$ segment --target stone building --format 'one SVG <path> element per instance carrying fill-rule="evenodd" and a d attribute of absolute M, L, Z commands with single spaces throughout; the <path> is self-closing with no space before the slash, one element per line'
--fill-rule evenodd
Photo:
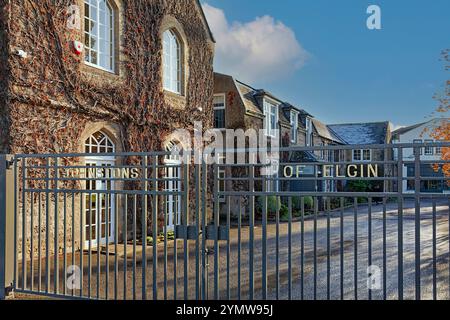
<path fill-rule="evenodd" d="M 212 104 L 214 84 L 213 75 L 214 40 L 199 2 L 195 0 L 139 0 L 129 1 L 115 0 L 35 1 L 14 0 L 0 2 L 0 149 L 2 153 L 19 154 L 40 154 L 126 152 L 141 152 L 170 149 L 174 144 L 169 137 L 178 128 L 193 131 L 193 121 L 202 121 L 205 128 L 212 126 L 213 116 Z M 130 160 L 116 158 L 88 157 L 81 160 L 83 165 L 117 165 Z M 112 215 L 124 213 L 117 209 Z M 160 213 L 159 219 L 163 220 L 164 214 Z M 176 177 L 180 172 L 171 173 Z"/>
<path fill-rule="evenodd" d="M 392 149 L 374 148 L 370 146 L 385 145 L 390 144 L 392 139 L 392 126 L 390 122 L 363 123 L 356 123 L 344 124 L 328 125 L 328 128 L 347 145 L 360 146 L 364 147 L 346 150 L 343 160 L 352 163 L 364 163 L 369 164 L 374 162 L 393 161 L 393 153 Z M 392 190 L 393 186 L 392 181 L 372 181 L 368 191 L 386 192 Z M 394 173 L 394 168 L 392 164 L 385 165 L 379 163 L 379 177 L 392 177 Z M 345 190 L 345 184 L 340 188 Z"/>

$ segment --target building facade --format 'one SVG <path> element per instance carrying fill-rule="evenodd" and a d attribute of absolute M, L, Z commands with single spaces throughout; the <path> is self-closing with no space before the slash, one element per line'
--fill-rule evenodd
<path fill-rule="evenodd" d="M 158 150 L 170 150 L 175 144 L 171 135 L 177 128 L 193 131 L 194 121 L 201 121 L 206 129 L 213 124 L 213 74 L 214 40 L 199 2 L 195 0 L 165 0 L 147 1 L 97 0 L 55 1 L 43 0 L 38 2 L 32 1 L 14 0 L 0 2 L 0 138 L 1 153 L 29 154 L 91 153 L 95 156 L 83 158 L 77 165 L 110 166 L 126 164 L 138 165 L 137 160 L 96 156 L 101 153 L 120 152 L 142 152 Z M 162 174 L 174 179 L 182 173 L 164 169 Z M 113 214 L 125 214 L 118 205 L 108 204 Z M 178 209 L 174 206 L 171 213 L 172 226 L 177 223 Z M 108 188 L 104 185 L 87 185 L 80 188 Z M 180 185 L 170 185 L 171 190 L 176 192 Z M 86 200 L 100 206 L 96 198 Z M 86 239 L 77 239 L 77 245 L 81 246 Z M 164 222 L 164 208 L 159 217 Z"/>
<path fill-rule="evenodd" d="M 429 121 L 413 125 L 399 129 L 393 132 L 393 143 L 409 144 L 418 143 L 427 143 L 438 142 L 432 135 L 435 129 L 441 126 L 445 120 L 447 123 L 450 119 L 433 119 Z M 441 169 L 437 170 L 430 164 L 422 164 L 420 170 L 420 176 L 427 178 L 436 178 L 436 180 L 421 180 L 421 192 L 426 193 L 450 193 L 450 187 L 445 179 L 444 174 Z M 421 161 L 437 161 L 442 160 L 442 152 L 441 148 L 430 147 L 426 147 L 420 149 L 420 157 Z M 404 165 L 401 171 L 403 178 L 411 178 L 415 177 L 415 168 L 413 163 L 409 163 Z M 415 192 L 415 184 L 414 180 L 404 180 L 402 188 L 404 193 L 411 193 Z M 403 150 L 403 160 L 407 162 L 409 161 L 413 162 L 415 158 L 415 154 L 413 148 L 407 148 Z M 398 160 L 398 153 L 395 153 L 395 159 Z"/>

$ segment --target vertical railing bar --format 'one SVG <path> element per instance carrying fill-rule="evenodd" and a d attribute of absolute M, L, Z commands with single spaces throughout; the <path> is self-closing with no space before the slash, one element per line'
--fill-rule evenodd
<path fill-rule="evenodd" d="M 123 275 L 123 294 L 124 298 L 123 300 L 127 301 L 127 277 L 128 275 L 127 270 L 128 264 L 127 257 L 128 251 L 127 253 L 128 241 L 128 209 L 128 195 L 123 193 L 122 197 L 125 197 L 124 205 L 123 226 L 123 232 L 124 254 Z"/>
<path fill-rule="evenodd" d="M 227 266 L 226 264 L 227 270 L 226 279 L 227 283 L 226 287 L 227 293 L 227 300 L 231 300 L 230 281 L 230 251 L 231 247 L 230 238 L 231 218 L 231 196 L 229 196 L 227 200 L 228 201 L 227 216 L 227 245 L 226 249 L 227 261 Z"/>
<path fill-rule="evenodd" d="M 153 294 L 153 300 L 158 300 L 158 281 L 157 283 L 158 277 L 157 271 L 158 265 L 158 197 L 157 193 L 159 189 L 158 186 L 158 168 L 157 168 L 159 161 L 159 157 L 155 156 L 153 163 L 153 189 L 155 193 L 153 196 L 153 201 L 152 205 L 153 209 L 152 225 L 153 241 Z"/>
<path fill-rule="evenodd" d="M 41 240 L 42 225 L 41 216 L 42 212 L 41 205 L 42 205 L 41 200 L 41 193 L 39 193 L 38 204 L 38 292 L 41 292 L 42 288 L 41 286 L 42 282 L 42 269 L 41 256 L 42 244 L 41 245 L 42 238 Z"/>
<path fill-rule="evenodd" d="M 46 198 L 46 253 L 46 293 L 47 295 L 50 291 L 50 256 L 49 251 L 50 253 L 50 219 L 49 215 L 50 209 L 49 198 L 50 198 L 49 194 L 50 190 L 50 162 L 49 164 L 50 159 L 46 157 L 46 180 L 45 178 L 46 184 L 45 188 Z"/>
<path fill-rule="evenodd" d="M 102 195 L 103 194 L 98 194 L 95 199 L 96 199 L 95 211 L 96 213 L 96 228 L 97 250 L 97 255 L 96 253 L 97 261 L 96 284 L 96 295 L 98 300 L 100 300 L 101 296 L 100 290 L 101 268 L 101 254 L 102 246 L 101 242 L 102 236 L 102 209 L 103 211 L 102 202 L 102 197 L 105 196 L 105 207 L 106 205 L 106 194 Z M 105 209 L 105 220 L 107 214 Z M 96 181 L 90 182 L 96 184 Z M 109 281 L 106 277 L 106 283 Z M 105 233 L 106 231 L 106 225 L 105 227 Z M 106 269 L 108 267 L 105 265 Z"/>
<path fill-rule="evenodd" d="M 178 300 L 178 272 L 178 238 L 177 229 L 175 225 L 173 232 L 174 234 L 173 260 L 173 300 Z M 176 225 L 179 223 L 178 220 L 178 211 L 176 211 L 177 213 L 174 217 L 173 219 L 175 220 L 174 224 Z"/>
<path fill-rule="evenodd" d="M 142 174 L 143 172 L 142 181 L 142 188 L 144 192 L 142 195 L 142 219 L 141 223 L 142 231 L 142 300 L 147 300 L 146 285 L 146 280 L 147 258 L 146 254 L 147 244 L 147 201 L 148 181 L 147 183 L 148 175 L 147 171 L 148 167 L 148 156 L 144 156 L 142 160 Z"/>
<path fill-rule="evenodd" d="M 202 187 L 203 185 L 202 192 L 202 250 L 202 287 L 201 285 L 202 300 L 207 300 L 208 294 L 207 282 L 207 278 L 209 275 L 207 272 L 206 259 L 207 251 L 206 244 L 207 246 L 206 234 L 207 220 L 206 205 L 208 189 L 207 176 L 207 168 L 206 159 L 202 156 Z"/>
<path fill-rule="evenodd" d="M 254 300 L 254 240 L 255 218 L 255 197 L 250 195 L 249 214 L 249 273 L 249 300 Z M 249 190 L 254 193 L 255 190 L 255 169 L 253 164 L 249 169 Z M 250 161 L 254 161 L 256 159 L 250 159 Z"/>
<path fill-rule="evenodd" d="M 340 296 L 341 300 L 344 300 L 345 296 L 344 295 L 344 244 L 344 224 L 345 202 L 345 198 L 341 197 L 340 200 Z"/>
<path fill-rule="evenodd" d="M 368 200 L 368 267 L 369 269 L 372 265 L 372 233 L 372 201 L 373 201 L 372 197 L 369 197 Z M 368 298 L 370 302 L 372 299 L 372 288 L 368 286 Z"/>
<path fill-rule="evenodd" d="M 398 179 L 397 178 L 398 191 L 397 189 L 398 195 L 398 292 L 399 300 L 403 300 L 403 150 L 400 146 L 398 149 L 398 166 L 397 173 Z"/>
<path fill-rule="evenodd" d="M 55 222 L 54 241 L 54 283 L 54 294 L 59 294 L 59 208 L 58 201 L 59 203 L 58 182 L 59 172 L 58 168 L 59 160 L 56 156 L 54 159 L 54 195 L 55 199 L 54 208 L 54 218 Z"/>
<path fill-rule="evenodd" d="M 387 200 L 385 196 L 383 199 L 383 300 L 387 301 L 387 220 Z"/>
<path fill-rule="evenodd" d="M 304 287 L 305 283 L 304 279 L 305 271 L 305 201 L 304 197 L 301 197 L 301 227 L 301 253 L 300 257 L 301 261 L 301 281 L 300 285 L 301 295 L 301 300 L 304 300 Z"/>
<path fill-rule="evenodd" d="M 83 260 L 84 256 L 85 238 L 85 225 L 86 227 L 85 219 L 84 217 L 86 216 L 85 212 L 86 208 L 84 208 L 85 202 L 85 196 L 83 192 L 81 192 L 80 195 L 80 216 L 79 214 L 80 220 L 80 294 L 79 292 L 80 297 L 83 297 L 83 286 L 84 264 Z"/>
<path fill-rule="evenodd" d="M 414 148 L 415 154 L 415 290 L 415 299 L 420 301 L 421 297 L 421 242 L 421 222 L 420 203 L 421 181 L 420 179 L 421 175 L 421 165 L 420 167 L 421 155 L 420 148 Z"/>
<path fill-rule="evenodd" d="M 137 196 L 135 193 L 133 201 L 133 281 L 132 285 L 133 289 L 133 300 L 136 300 L 136 277 L 137 251 L 136 245 L 137 243 L 137 234 L 136 236 L 137 230 Z"/>
<path fill-rule="evenodd" d="M 330 202 L 330 198 L 326 198 L 327 224 L 327 300 L 331 300 L 331 213 Z"/>
<path fill-rule="evenodd" d="M 317 234 L 318 226 L 317 222 L 318 218 L 318 198 L 314 196 L 314 217 L 313 238 L 313 265 L 314 270 L 313 281 L 314 290 L 313 288 L 313 299 L 317 301 L 317 277 L 318 273 L 317 266 L 318 265 L 317 260 Z"/>
<path fill-rule="evenodd" d="M 167 216 L 168 212 L 167 203 L 167 195 L 163 195 L 164 207 L 164 240 L 165 238 L 164 246 L 164 267 L 163 265 L 164 271 L 164 300 L 166 301 L 168 298 L 168 288 L 167 290 L 168 282 L 167 276 L 168 272 L 168 232 L 167 228 L 168 222 Z"/>
<path fill-rule="evenodd" d="M 19 208 L 18 210 L 19 203 L 18 199 L 19 187 L 17 181 L 17 177 L 18 173 L 17 168 L 17 164 L 18 158 L 14 158 L 13 163 L 14 161 L 14 255 L 14 272 L 13 276 L 14 278 L 14 289 L 18 289 L 18 285 L 19 263 L 18 254 L 19 244 L 17 243 L 18 239 L 18 224 L 17 222 L 18 218 L 18 214 Z"/>
<path fill-rule="evenodd" d="M 20 187 L 18 183 L 18 166 L 17 164 L 20 159 L 16 158 L 14 160 L 14 255 L 14 270 L 13 274 L 14 282 L 14 289 L 18 289 L 19 285 L 18 281 L 19 281 L 18 277 L 19 273 L 18 252 L 19 246 L 18 241 L 19 235 L 18 225 L 19 203 L 19 193 Z"/>
<path fill-rule="evenodd" d="M 216 157 L 216 162 L 214 166 L 214 225 L 215 229 L 214 246 L 214 300 L 218 301 L 220 298 L 220 290 L 219 286 L 220 284 L 219 277 L 220 279 L 219 270 L 219 229 L 220 221 L 219 212 L 219 183 L 218 179 L 219 167 L 219 159 L 220 158 Z"/>
<path fill-rule="evenodd" d="M 71 264 L 74 268 L 75 264 L 75 194 L 76 193 L 72 192 L 71 212 L 72 212 L 71 222 L 71 226 L 72 248 L 72 257 Z M 72 286 L 72 293 L 71 293 L 74 298 L 75 295 L 75 286 Z M 66 272 L 67 275 L 67 269 L 65 272 Z M 81 238 L 80 241 L 82 241 Z"/>
<path fill-rule="evenodd" d="M 27 187 L 26 174 L 26 160 L 27 159 L 23 158 L 22 163 L 22 289 L 26 291 L 27 283 L 27 272 L 26 249 L 26 239 L 27 235 L 26 230 L 26 193 L 25 191 Z"/>
<path fill-rule="evenodd" d="M 111 213 L 114 209 L 114 246 L 115 253 L 114 251 L 114 298 L 117 302 L 118 298 L 118 278 L 119 274 L 118 257 L 118 240 L 119 242 L 118 235 L 119 231 L 118 230 L 119 219 L 118 214 L 118 210 L 117 210 L 119 203 L 119 194 L 114 195 L 115 199 L 114 206 L 115 207 L 111 208 Z"/>
<path fill-rule="evenodd" d="M 195 209 L 195 221 L 197 232 L 195 242 L 195 279 L 196 277 L 195 286 L 195 298 L 197 301 L 200 300 L 201 293 L 200 292 L 200 231 L 200 219 L 201 209 L 200 205 L 201 201 L 200 197 L 201 183 L 201 169 L 200 164 L 196 163 L 195 166 L 195 179 L 194 183 L 195 187 L 195 198 L 196 202 Z"/>
<path fill-rule="evenodd" d="M 95 197 L 95 201 L 98 201 L 98 194 L 92 194 L 88 193 L 89 199 L 89 234 L 88 251 L 89 249 L 88 256 L 88 297 L 90 300 L 91 296 L 91 288 L 92 268 L 92 241 L 93 237 L 92 230 L 92 197 Z M 96 183 L 92 181 L 91 181 L 91 183 Z"/>
<path fill-rule="evenodd" d="M 356 196 L 354 199 L 354 294 L 355 300 L 358 300 L 358 199 Z"/>
<path fill-rule="evenodd" d="M 30 272 L 31 276 L 30 281 L 31 291 L 34 291 L 34 194 L 32 191 L 30 194 L 31 197 L 30 202 L 30 248 L 31 246 L 30 255 Z"/>
<path fill-rule="evenodd" d="M 183 198 L 183 219 L 182 223 L 186 231 L 183 243 L 184 243 L 184 261 L 183 265 L 184 269 L 184 299 L 188 301 L 189 293 L 189 243 L 187 235 L 187 232 L 189 224 L 189 190 L 190 186 L 189 175 L 189 156 L 184 156 L 185 163 L 183 173 L 184 177 L 183 178 L 184 187 Z"/>
<path fill-rule="evenodd" d="M 277 198 L 276 213 L 276 218 L 275 216 L 276 222 L 276 247 L 275 251 L 276 259 L 275 265 L 276 271 L 276 300 L 280 300 L 280 246 L 280 207 L 281 203 L 279 203 L 279 198 Z"/>
<path fill-rule="evenodd" d="M 237 265 L 238 271 L 238 276 L 237 274 L 238 279 L 237 284 L 238 282 L 237 289 L 237 297 L 239 302 L 241 299 L 241 284 L 240 286 L 241 280 L 241 261 L 242 241 L 242 200 L 243 199 L 239 198 L 239 204 L 238 225 L 238 258 L 237 256 L 238 262 L 238 267 Z"/>
<path fill-rule="evenodd" d="M 110 225 L 113 222 L 109 220 L 112 218 L 112 208 L 111 204 L 113 195 L 111 195 L 108 193 L 109 194 L 105 194 L 105 212 L 106 222 L 105 226 L 106 246 L 106 259 L 105 268 L 106 266 L 105 275 L 106 280 L 105 283 L 105 299 L 109 301 L 109 281 L 110 277 L 109 258 L 109 248 L 110 242 L 109 240 L 111 236 L 110 233 Z M 99 245 L 98 250 L 99 252 L 101 248 Z M 111 213 L 111 218 L 110 215 L 110 211 Z M 102 218 L 101 215 L 100 218 Z"/>
<path fill-rule="evenodd" d="M 63 243 L 64 247 L 63 252 L 64 250 L 63 265 L 63 270 L 64 274 L 63 277 L 63 295 L 67 295 L 66 275 L 67 265 L 67 194 L 65 191 L 63 194 L 63 207 L 64 205 L 63 214 L 63 218 L 64 222 L 63 227 L 64 225 L 63 234 Z"/>
<path fill-rule="evenodd" d="M 262 257 L 261 255 L 262 263 L 262 300 L 267 300 L 268 279 L 267 276 L 267 227 L 268 205 L 268 197 L 265 195 L 263 195 L 262 222 Z M 266 176 L 263 176 L 262 182 L 263 184 L 263 192 L 268 192 Z"/>
<path fill-rule="evenodd" d="M 289 219 L 288 224 L 288 300 L 292 300 L 292 232 L 293 214 L 292 197 L 289 197 L 288 200 Z"/>
<path fill-rule="evenodd" d="M 432 245 L 433 273 L 433 300 L 437 301 L 437 224 L 436 199 L 433 199 L 433 210 L 432 215 L 433 213 L 432 222 L 432 239 L 433 243 Z"/>

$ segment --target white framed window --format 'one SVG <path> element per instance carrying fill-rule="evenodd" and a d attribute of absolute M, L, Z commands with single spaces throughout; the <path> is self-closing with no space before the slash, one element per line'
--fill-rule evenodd
<path fill-rule="evenodd" d="M 291 129 L 291 142 L 295 144 L 297 143 L 298 139 L 298 119 L 299 113 L 295 111 L 291 111 L 290 117 Z"/>
<path fill-rule="evenodd" d="M 370 162 L 372 159 L 372 151 L 369 149 L 356 149 L 358 150 L 353 150 L 353 161 L 364 162 Z"/>
<path fill-rule="evenodd" d="M 226 107 L 225 94 L 214 95 L 213 107 L 214 109 L 214 127 L 217 129 L 225 129 L 226 127 L 226 123 L 225 119 L 226 114 L 225 112 Z"/>
<path fill-rule="evenodd" d="M 425 147 L 425 155 L 432 156 L 430 155 L 434 155 L 434 147 Z M 432 143 L 435 141 L 433 140 L 425 140 L 425 143 Z"/>
<path fill-rule="evenodd" d="M 178 94 L 182 94 L 182 84 L 182 76 L 183 72 L 182 67 L 183 66 L 182 61 L 182 45 L 177 34 L 174 30 L 170 29 L 163 32 L 163 86 L 165 90 L 173 92 Z"/>
<path fill-rule="evenodd" d="M 265 99 L 264 102 L 264 107 L 265 123 L 264 127 L 266 135 L 272 137 L 276 137 L 276 131 L 278 127 L 278 107 L 276 104 L 269 101 Z"/>
<path fill-rule="evenodd" d="M 311 147 L 313 143 L 313 136 L 312 123 L 312 119 L 308 117 L 306 119 L 306 146 Z"/>
<path fill-rule="evenodd" d="M 115 45 L 114 41 L 115 25 L 114 26 L 115 12 L 109 0 L 84 0 L 84 25 L 85 63 L 89 65 L 102 69 L 109 72 L 114 72 L 115 58 Z"/>
<path fill-rule="evenodd" d="M 217 162 L 218 166 L 217 168 L 218 180 L 218 191 L 221 192 L 225 192 L 226 190 L 226 180 L 225 182 L 226 174 L 226 170 L 224 166 L 225 162 L 226 156 L 222 154 L 218 154 Z M 226 201 L 226 197 L 224 195 L 220 195 L 219 199 L 219 202 L 224 202 Z"/>
<path fill-rule="evenodd" d="M 280 166 L 279 164 L 279 160 L 275 159 L 271 159 L 271 169 L 270 167 L 271 174 L 267 176 L 266 185 L 266 191 L 269 192 L 279 192 L 279 170 Z"/>
<path fill-rule="evenodd" d="M 423 142 L 424 141 L 420 139 L 417 139 L 413 140 L 413 143 L 416 144 L 422 144 Z M 420 155 L 423 155 L 423 148 L 420 148 Z"/>

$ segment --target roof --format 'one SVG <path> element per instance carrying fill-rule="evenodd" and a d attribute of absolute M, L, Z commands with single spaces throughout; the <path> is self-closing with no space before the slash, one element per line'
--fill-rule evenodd
<path fill-rule="evenodd" d="M 250 86 L 246 84 L 236 80 L 237 89 L 239 90 L 242 96 L 244 105 L 247 111 L 249 111 L 255 113 L 262 113 L 263 111 L 258 104 L 258 103 L 254 96 L 255 89 Z"/>
<path fill-rule="evenodd" d="M 361 123 L 343 124 L 329 125 L 328 128 L 345 143 L 351 145 L 360 145 L 381 144 L 385 144 L 387 139 L 390 128 L 390 122 L 379 122 L 377 123 Z"/>
<path fill-rule="evenodd" d="M 421 123 L 413 125 L 407 127 L 403 127 L 398 129 L 393 132 L 393 135 L 396 135 L 403 134 L 410 131 L 415 129 L 421 126 L 426 124 L 428 122 L 424 122 L 422 123 Z"/>
<path fill-rule="evenodd" d="M 447 121 L 450 120 L 450 119 L 446 118 L 434 118 L 436 119 L 428 120 L 430 121 L 420 123 L 405 127 L 400 128 L 394 131 L 393 134 L 395 136 L 401 135 L 406 133 L 410 131 L 415 129 L 433 122 L 447 120 Z"/>
<path fill-rule="evenodd" d="M 326 139 L 336 142 L 344 144 L 346 143 L 341 139 L 323 123 L 316 119 L 312 119 L 312 122 L 319 136 Z"/>
<path fill-rule="evenodd" d="M 207 29 L 208 33 L 208 34 L 210 37 L 212 42 L 215 43 L 216 43 L 215 37 L 214 36 L 211 30 L 210 26 L 208 22 L 202 6 L 200 2 L 200 0 L 196 0 L 197 5 L 199 8 L 202 15 L 202 19 Z"/>
<path fill-rule="evenodd" d="M 318 158 L 313 152 L 309 151 L 293 151 L 290 158 L 290 162 L 301 163 L 319 162 Z"/>

